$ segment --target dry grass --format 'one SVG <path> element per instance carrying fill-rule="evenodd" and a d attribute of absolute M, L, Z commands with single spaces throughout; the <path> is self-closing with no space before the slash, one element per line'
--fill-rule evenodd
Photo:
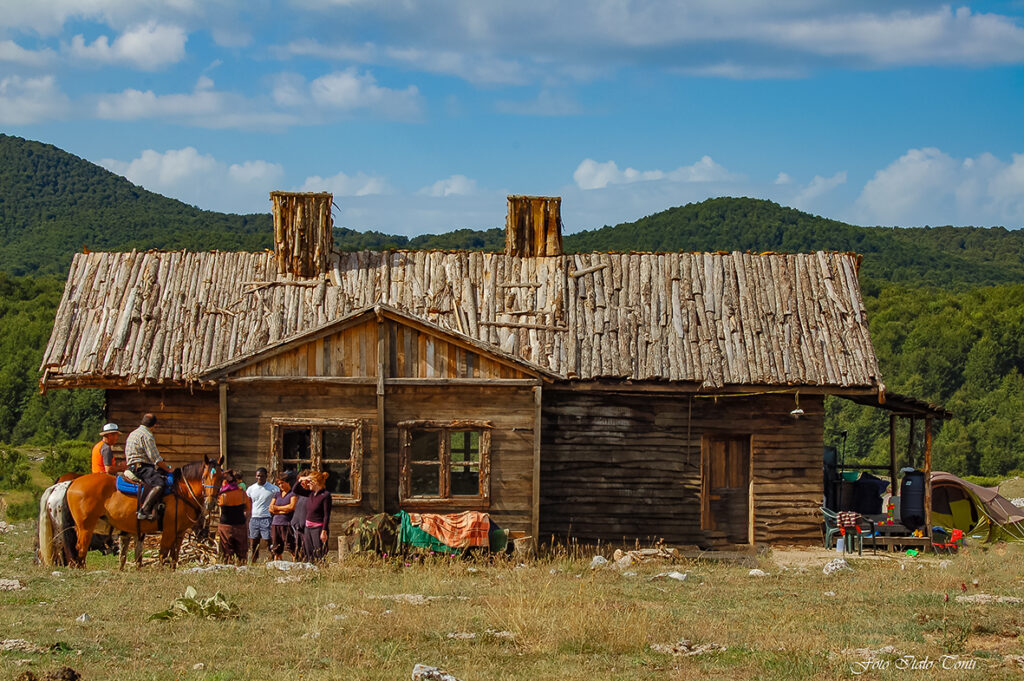
<path fill-rule="evenodd" d="M 1005 661 L 1005 655 L 1024 655 L 1024 607 L 1002 604 L 968 607 L 954 602 L 964 583 L 970 591 L 1024 597 L 1024 546 L 975 547 L 941 567 L 938 559 L 850 559 L 855 570 L 827 577 L 820 568 L 834 553 L 792 552 L 760 558 L 768 577 L 748 577 L 749 567 L 700 560 L 684 561 L 673 568 L 691 575 L 687 582 L 648 579 L 667 565 L 639 565 L 633 578 L 609 569 L 589 571 L 587 562 L 561 557 L 518 567 L 513 564 L 440 560 L 423 564 L 354 560 L 292 582 L 288 574 L 259 567 L 244 573 L 183 574 L 152 569 L 116 574 L 112 557 L 90 556 L 90 571 L 61 570 L 56 576 L 32 563 L 30 525 L 23 524 L 0 538 L 0 577 L 20 579 L 26 589 L 0 593 L 4 639 L 19 638 L 59 649 L 51 654 L 0 653 L 0 677 L 13 678 L 26 669 L 41 674 L 67 664 L 89 679 L 253 679 L 285 676 L 296 679 L 407 679 L 415 662 L 442 666 L 466 681 L 493 679 L 850 679 L 859 657 L 842 655 L 844 649 L 892 645 L 899 654 L 939 660 L 946 652 L 976 662 L 974 671 L 929 670 L 920 677 L 999 679 L 1021 678 L 1022 670 Z M 220 590 L 246 613 L 245 620 L 147 622 L 147 616 L 168 606 L 190 584 L 204 597 Z M 727 651 L 682 659 L 651 651 L 650 644 L 681 640 L 727 645 Z M 889 656 L 890 669 L 865 673 L 866 678 L 916 678 Z M 434 599 L 395 599 L 405 593 Z M 91 617 L 84 625 L 74 619 L 84 612 Z M 474 638 L 449 638 L 454 633 L 475 634 Z"/>

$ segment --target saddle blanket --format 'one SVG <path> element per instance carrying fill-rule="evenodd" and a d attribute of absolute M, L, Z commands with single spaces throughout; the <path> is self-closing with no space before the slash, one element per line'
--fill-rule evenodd
<path fill-rule="evenodd" d="M 118 491 L 131 496 L 138 496 L 141 485 L 130 482 L 125 479 L 123 475 L 118 475 L 116 479 L 116 488 Z M 164 490 L 165 497 L 170 491 L 173 484 L 173 474 L 167 474 Z"/>

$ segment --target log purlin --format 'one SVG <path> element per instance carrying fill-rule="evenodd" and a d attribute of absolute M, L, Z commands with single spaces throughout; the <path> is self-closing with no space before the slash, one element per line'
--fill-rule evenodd
<path fill-rule="evenodd" d="M 489 253 L 421 251 L 335 254 L 326 274 L 305 280 L 279 275 L 274 253 L 176 252 L 87 253 L 75 256 L 43 361 L 45 388 L 101 383 L 113 387 L 194 383 L 207 367 L 249 354 L 273 342 L 293 337 L 378 302 L 538 365 L 563 378 L 694 382 L 713 389 L 733 385 L 808 385 L 871 389 L 881 383 L 856 277 L 856 255 L 823 253 L 805 255 L 665 253 L 617 253 L 528 258 Z"/>

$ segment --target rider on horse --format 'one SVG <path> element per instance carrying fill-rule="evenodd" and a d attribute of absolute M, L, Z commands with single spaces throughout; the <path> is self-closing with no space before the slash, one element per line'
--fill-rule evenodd
<path fill-rule="evenodd" d="M 127 467 L 137 478 L 152 486 L 136 515 L 139 520 L 154 519 L 154 507 L 161 498 L 166 482 L 166 473 L 171 472 L 171 468 L 164 461 L 158 451 L 154 436 L 150 429 L 158 422 L 154 414 L 148 413 L 143 416 L 140 426 L 129 434 L 125 442 L 125 454 Z"/>

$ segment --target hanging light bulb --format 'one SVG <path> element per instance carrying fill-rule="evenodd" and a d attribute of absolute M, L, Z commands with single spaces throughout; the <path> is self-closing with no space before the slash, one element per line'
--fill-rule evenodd
<path fill-rule="evenodd" d="M 795 408 L 790 412 L 790 416 L 795 419 L 797 419 L 805 415 L 804 409 L 800 408 L 799 401 L 799 391 L 795 391 Z"/>

